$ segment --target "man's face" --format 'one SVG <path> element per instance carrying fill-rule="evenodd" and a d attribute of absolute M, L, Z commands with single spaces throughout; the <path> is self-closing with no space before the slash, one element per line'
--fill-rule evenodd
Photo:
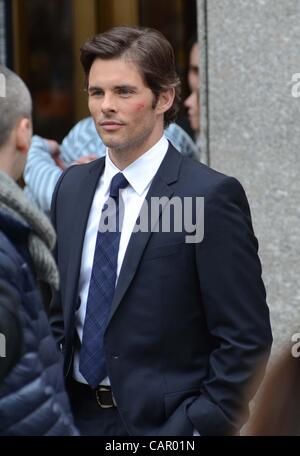
<path fill-rule="evenodd" d="M 145 152 L 160 139 L 163 131 L 163 115 L 154 104 L 154 96 L 150 88 L 146 86 L 135 64 L 131 61 L 121 58 L 106 60 L 96 58 L 90 69 L 88 90 L 89 98 L 89 108 L 99 134 L 103 141 L 110 150 L 118 153 L 128 150 L 138 156 Z"/>

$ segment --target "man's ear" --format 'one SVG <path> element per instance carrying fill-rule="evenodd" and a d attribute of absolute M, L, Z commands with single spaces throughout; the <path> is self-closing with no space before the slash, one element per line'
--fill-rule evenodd
<path fill-rule="evenodd" d="M 168 111 L 172 106 L 174 101 L 175 95 L 175 90 L 174 88 L 170 88 L 160 93 L 156 106 L 156 110 L 158 114 L 162 114 Z"/>
<path fill-rule="evenodd" d="M 32 124 L 31 119 L 27 118 L 22 118 L 19 122 L 16 127 L 16 148 L 22 153 L 27 154 L 28 151 L 31 143 L 32 133 Z"/>

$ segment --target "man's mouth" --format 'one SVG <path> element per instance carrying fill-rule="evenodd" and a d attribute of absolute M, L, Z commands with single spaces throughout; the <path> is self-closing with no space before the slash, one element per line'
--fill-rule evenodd
<path fill-rule="evenodd" d="M 120 122 L 111 120 L 107 120 L 99 123 L 99 126 L 103 128 L 105 130 L 109 131 L 113 131 L 118 129 L 125 125 L 124 124 Z"/>

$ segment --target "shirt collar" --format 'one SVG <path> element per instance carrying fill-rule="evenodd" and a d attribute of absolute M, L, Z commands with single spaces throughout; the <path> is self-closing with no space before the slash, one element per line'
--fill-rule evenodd
<path fill-rule="evenodd" d="M 167 138 L 163 135 L 159 141 L 151 148 L 122 171 L 122 172 L 128 181 L 130 185 L 138 195 L 142 195 L 146 188 L 151 183 L 167 152 L 169 144 Z M 112 162 L 106 149 L 104 177 L 104 185 L 105 193 L 107 193 L 112 179 L 120 171 Z"/>

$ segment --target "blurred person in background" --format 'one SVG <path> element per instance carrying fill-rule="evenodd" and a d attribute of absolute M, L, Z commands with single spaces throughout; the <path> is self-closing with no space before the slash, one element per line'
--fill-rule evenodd
<path fill-rule="evenodd" d="M 261 389 L 256 399 L 253 412 L 246 429 L 246 435 L 257 436 L 300 436 L 300 390 L 299 386 L 300 376 L 300 363 L 299 354 L 293 356 L 293 351 L 289 349 L 285 349 L 279 357 L 268 370 Z"/>
<path fill-rule="evenodd" d="M 184 105 L 187 109 L 190 126 L 194 133 L 194 138 L 197 145 L 200 150 L 200 89 L 199 66 L 199 44 L 196 38 L 191 39 L 191 44 L 189 57 L 188 83 L 190 90 L 190 94 L 184 102 Z"/>
<path fill-rule="evenodd" d="M 32 205 L 16 182 L 22 176 L 32 135 L 32 123 L 31 119 L 32 103 L 28 89 L 19 76 L 0 64 L 0 74 L 4 75 L 5 87 L 5 96 L 0 98 L 0 329 L 2 348 L 0 359 L 0 435 L 77 435 L 64 386 L 61 355 L 56 346 L 47 318 L 38 284 L 40 280 L 58 291 L 59 285 L 59 275 L 51 250 L 55 243 L 55 232 L 47 217 Z"/>

